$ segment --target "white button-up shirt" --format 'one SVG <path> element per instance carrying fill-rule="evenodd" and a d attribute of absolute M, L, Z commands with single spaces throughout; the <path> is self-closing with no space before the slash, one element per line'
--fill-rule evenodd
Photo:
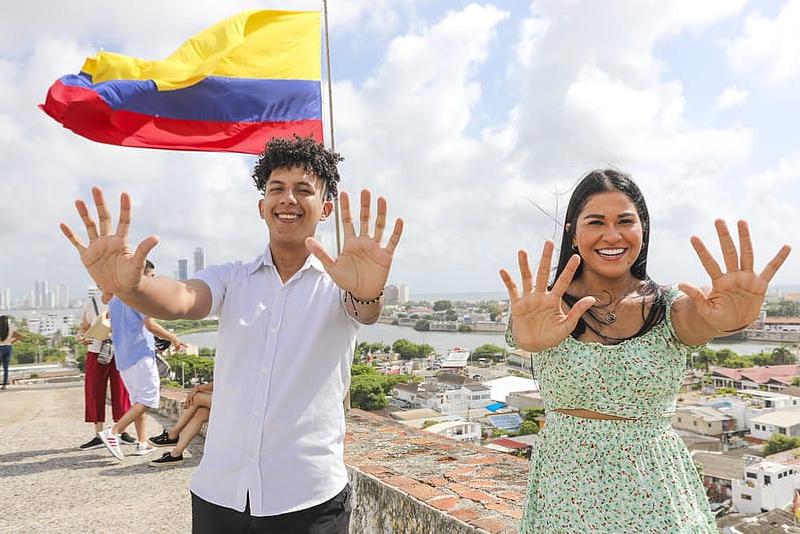
<path fill-rule="evenodd" d="M 240 262 L 211 267 L 195 275 L 209 286 L 213 298 L 211 313 L 220 316 L 214 376 L 214 394 L 203 459 L 191 483 L 191 491 L 206 501 L 243 512 L 249 492 L 251 515 L 270 516 L 306 509 L 329 500 L 348 484 L 343 455 L 345 423 L 342 403 L 350 382 L 350 370 L 359 324 L 346 313 L 340 290 L 327 274 L 318 260 L 310 255 L 302 268 L 283 285 L 268 249 L 248 265 Z"/>

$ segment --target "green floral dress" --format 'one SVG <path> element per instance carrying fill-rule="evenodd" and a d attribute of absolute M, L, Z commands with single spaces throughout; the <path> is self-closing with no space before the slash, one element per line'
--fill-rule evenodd
<path fill-rule="evenodd" d="M 718 533 L 699 475 L 682 441 L 670 426 L 689 348 L 678 341 L 670 321 L 668 304 L 665 320 L 643 335 L 612 346 L 579 341 L 570 336 L 558 346 L 534 355 L 534 366 L 546 411 L 546 421 L 532 452 L 527 498 L 521 529 L 523 534 L 562 533 Z M 580 418 L 559 413 L 554 409 L 582 409 L 634 419 L 630 421 Z M 678 296 L 678 291 L 672 288 L 668 292 L 670 304 Z M 509 344 L 514 346 L 513 338 L 507 334 Z"/>

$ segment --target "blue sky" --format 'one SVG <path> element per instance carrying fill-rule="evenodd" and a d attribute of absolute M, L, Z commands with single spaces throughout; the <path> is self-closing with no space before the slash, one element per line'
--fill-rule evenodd
<path fill-rule="evenodd" d="M 760 265 L 785 242 L 799 246 L 800 156 L 796 130 L 800 120 L 800 1 L 554 1 L 350 0 L 330 3 L 337 147 L 347 158 L 342 167 L 345 190 L 369 187 L 389 199 L 391 213 L 406 218 L 407 232 L 397 254 L 392 281 L 408 283 L 417 293 L 500 290 L 498 267 L 513 267 L 516 248 L 539 249 L 554 227 L 530 202 L 555 212 L 583 172 L 610 164 L 631 173 L 645 192 L 653 220 L 650 272 L 659 283 L 707 281 L 689 245 L 689 236 L 699 234 L 714 247 L 713 218 L 750 219 Z M 256 213 L 257 196 L 249 180 L 252 158 L 234 155 L 177 153 L 126 149 L 95 144 L 66 131 L 35 108 L 57 76 L 78 71 L 84 58 L 101 48 L 155 60 L 165 56 L 188 36 L 239 10 L 258 7 L 313 8 L 320 4 L 310 0 L 277 2 L 147 1 L 102 6 L 87 0 L 68 3 L 42 2 L 4 5 L 0 25 L 0 154 L 4 164 L 3 223 L 0 227 L 0 287 L 19 295 L 39 280 L 69 284 L 79 295 L 88 282 L 72 249 L 56 229 L 61 220 L 77 225 L 71 200 L 100 183 L 113 198 L 124 189 L 134 197 L 134 238 L 157 232 L 163 241 L 152 255 L 164 274 L 173 275 L 179 257 L 190 257 L 194 246 L 204 246 L 210 263 L 252 258 L 264 248 L 267 234 Z M 800 251 L 795 252 L 775 282 L 800 285 Z M 322 240 L 332 246 L 331 228 L 321 228 Z"/>

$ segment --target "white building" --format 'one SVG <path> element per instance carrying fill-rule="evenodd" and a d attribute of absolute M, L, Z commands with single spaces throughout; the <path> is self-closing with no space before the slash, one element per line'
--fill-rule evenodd
<path fill-rule="evenodd" d="M 194 266 L 194 274 L 204 269 L 206 265 L 206 258 L 204 250 L 202 247 L 196 247 L 193 252 Z"/>
<path fill-rule="evenodd" d="M 780 410 L 758 416 L 751 419 L 749 428 L 751 436 L 758 439 L 767 440 L 774 434 L 778 433 L 788 436 L 800 436 L 800 407 Z"/>
<path fill-rule="evenodd" d="M 402 304 L 410 301 L 410 289 L 408 285 L 404 284 L 400 284 L 398 287 L 398 302 Z"/>
<path fill-rule="evenodd" d="M 539 391 L 538 383 L 531 379 L 513 376 L 506 376 L 484 382 L 484 385 L 491 389 L 491 399 L 494 401 L 507 403 L 507 398 L 509 394 L 516 392 L 528 392 Z"/>
<path fill-rule="evenodd" d="M 480 409 L 491 403 L 490 392 L 489 388 L 477 382 L 458 375 L 445 375 L 435 382 L 396 384 L 392 394 L 396 404 L 402 407 L 415 408 L 427 408 L 443 412 L 456 412 Z"/>
<path fill-rule="evenodd" d="M 435 424 L 423 429 L 426 431 L 460 441 L 479 443 L 481 438 L 481 427 L 480 423 L 465 421 L 448 421 Z"/>
<path fill-rule="evenodd" d="M 732 501 L 734 509 L 740 513 L 753 514 L 769 511 L 786 505 L 792 501 L 795 487 L 800 484 L 800 476 L 794 467 L 764 460 L 746 465 L 743 479 L 734 480 L 732 485 L 733 495 Z"/>
<path fill-rule="evenodd" d="M 735 396 L 714 397 L 701 403 L 735 418 L 737 423 L 737 428 L 750 428 L 752 419 L 774 411 L 800 405 L 800 397 L 773 392 L 756 390 L 742 390 L 740 394 Z"/>
<path fill-rule="evenodd" d="M 75 317 L 68 315 L 50 314 L 34 315 L 27 319 L 28 329 L 32 332 L 49 337 L 58 332 L 62 335 L 66 336 L 71 334 L 71 330 L 75 323 Z"/>

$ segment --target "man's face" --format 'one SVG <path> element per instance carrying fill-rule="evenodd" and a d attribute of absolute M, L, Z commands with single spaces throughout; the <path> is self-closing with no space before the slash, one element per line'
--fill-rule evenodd
<path fill-rule="evenodd" d="M 301 167 L 274 169 L 266 182 L 264 197 L 259 200 L 259 210 L 269 229 L 271 243 L 297 245 L 304 242 L 306 238 L 314 236 L 317 223 L 327 217 L 332 211 L 332 202 L 323 200 L 324 190 L 324 182 L 315 175 L 306 171 Z"/>

